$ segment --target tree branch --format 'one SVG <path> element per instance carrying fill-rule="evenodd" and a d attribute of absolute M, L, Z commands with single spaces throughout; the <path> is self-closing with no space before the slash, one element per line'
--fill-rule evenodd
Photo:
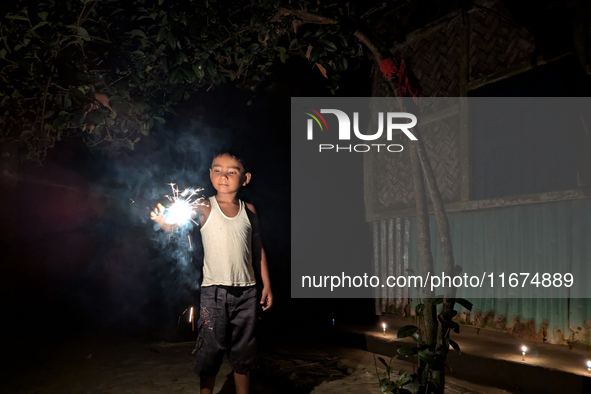
<path fill-rule="evenodd" d="M 50 76 L 46 85 L 45 91 L 44 93 L 42 106 L 41 117 L 41 122 L 40 131 L 43 132 L 43 129 L 45 117 L 46 100 L 47 100 L 48 91 L 52 78 L 52 76 Z M 52 73 L 53 71 L 53 66 L 51 71 Z"/>
<path fill-rule="evenodd" d="M 83 10 L 82 10 L 78 19 L 77 26 L 79 27 L 86 21 L 90 14 L 93 10 L 98 2 L 99 1 L 95 1 L 90 8 L 83 17 L 82 14 L 83 14 L 87 4 L 84 5 Z"/>
<path fill-rule="evenodd" d="M 335 19 L 311 13 L 305 10 L 297 10 L 285 8 L 281 7 L 273 17 L 268 22 L 276 22 L 280 21 L 283 17 L 287 16 L 292 15 L 300 19 L 305 23 L 320 24 L 337 24 L 339 21 Z"/>

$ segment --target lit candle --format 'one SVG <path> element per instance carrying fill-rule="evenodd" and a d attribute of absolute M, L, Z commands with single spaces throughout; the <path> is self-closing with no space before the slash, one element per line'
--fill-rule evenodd
<path fill-rule="evenodd" d="M 383 335 L 387 334 L 386 333 L 386 325 L 384 322 L 382 325 L 383 331 Z"/>
<path fill-rule="evenodd" d="M 193 307 L 190 308 L 190 313 L 189 322 L 191 322 L 192 326 L 192 331 L 194 331 L 194 327 L 193 314 Z"/>
<path fill-rule="evenodd" d="M 522 349 L 522 359 L 524 362 L 525 358 L 526 350 L 527 350 L 526 346 L 522 346 L 521 351 Z"/>
<path fill-rule="evenodd" d="M 588 362 L 587 360 L 587 364 L 588 372 L 590 372 L 591 374 L 591 360 L 589 360 Z"/>

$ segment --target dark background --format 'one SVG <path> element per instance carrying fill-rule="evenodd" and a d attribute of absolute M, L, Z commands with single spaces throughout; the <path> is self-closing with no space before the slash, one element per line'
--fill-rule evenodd
<path fill-rule="evenodd" d="M 81 338 L 136 339 L 174 341 L 194 339 L 195 335 L 184 317 L 178 325 L 178 318 L 187 307 L 198 306 L 201 258 L 198 227 L 193 233 L 195 251 L 190 255 L 177 255 L 178 245 L 165 234 L 155 231 L 148 212 L 170 192 L 169 182 L 176 182 L 180 187 L 203 186 L 207 195 L 214 194 L 207 174 L 214 151 L 227 147 L 239 147 L 254 178 L 241 197 L 255 205 L 260 216 L 263 240 L 270 266 L 275 303 L 274 309 L 262 314 L 262 341 L 268 343 L 303 340 L 325 340 L 332 321 L 364 323 L 373 320 L 373 300 L 290 299 L 290 101 L 292 96 L 325 96 L 327 81 L 303 59 L 278 67 L 275 78 L 261 92 L 245 92 L 229 86 L 218 87 L 187 102 L 150 136 L 137 143 L 135 151 L 113 153 L 89 149 L 79 140 L 67 140 L 50 151 L 44 165 L 6 157 L 0 202 L 2 274 L 0 300 L 9 353 L 23 356 L 40 345 Z M 366 230 L 368 236 L 359 243 L 370 242 L 369 224 L 364 223 L 362 162 L 360 154 L 359 159 L 350 161 L 348 183 L 341 182 L 336 194 L 346 193 L 361 203 L 350 215 L 351 224 Z M 350 71 L 337 96 L 370 96 L 369 69 L 363 64 L 359 69 Z M 371 251 L 368 244 L 358 246 Z"/>

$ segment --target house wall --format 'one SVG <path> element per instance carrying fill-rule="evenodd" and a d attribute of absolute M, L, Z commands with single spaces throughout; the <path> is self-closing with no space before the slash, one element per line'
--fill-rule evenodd
<path fill-rule="evenodd" d="M 421 131 L 449 216 L 456 264 L 478 262 L 498 272 L 509 264 L 541 272 L 551 259 L 561 259 L 568 263 L 580 278 L 590 278 L 585 269 L 591 261 L 589 230 L 591 224 L 589 190 L 578 189 L 475 201 L 470 197 L 470 146 L 467 102 L 461 98 L 468 96 L 470 91 L 563 57 L 570 53 L 558 53 L 551 59 L 539 57 L 532 32 L 512 24 L 510 14 L 500 2 L 479 2 L 467 12 L 451 13 L 432 25 L 408 35 L 405 43 L 392 49 L 405 59 L 420 82 L 423 97 L 461 97 L 457 104 L 441 108 L 422 108 L 433 122 L 421 122 Z M 366 217 L 371 226 L 374 243 L 374 274 L 383 277 L 400 274 L 417 263 L 414 193 L 408 153 L 404 152 L 396 155 L 377 153 L 366 154 L 364 160 Z M 591 342 L 591 303 L 585 299 L 497 299 L 492 293 L 489 298 L 474 298 L 474 311 L 460 315 L 468 323 L 510 332 L 526 339 L 563 343 L 574 341 Z M 413 314 L 416 303 L 408 290 L 380 288 L 376 292 L 376 314 L 391 312 Z M 392 94 L 382 73 L 376 70 L 372 95 L 386 98 Z M 432 218 L 431 233 L 436 268 L 442 266 L 436 226 Z M 483 294 L 465 294 L 468 299 Z"/>
<path fill-rule="evenodd" d="M 572 274 L 575 280 L 588 280 L 591 274 L 591 235 L 588 230 L 591 226 L 591 199 L 576 200 L 495 208 L 488 210 L 448 213 L 455 261 L 468 274 L 475 269 L 484 268 L 487 273 L 515 272 L 544 273 L 555 272 L 557 264 Z M 464 322 L 510 332 L 529 340 L 549 341 L 555 343 L 565 343 L 570 340 L 589 341 L 591 334 L 591 304 L 585 299 L 553 298 L 536 299 L 537 288 L 530 286 L 527 290 L 530 298 L 505 298 L 509 292 L 508 285 L 500 289 L 498 280 L 495 288 L 463 288 L 458 291 L 458 296 L 469 300 L 475 304 L 471 313 L 460 307 L 460 317 Z M 374 274 L 380 277 L 383 284 L 387 276 L 405 275 L 408 271 L 421 274 L 417 245 L 416 217 L 387 219 L 372 222 L 375 259 Z M 416 289 L 379 288 L 376 297 L 376 313 L 403 311 L 408 315 L 413 315 L 419 294 Z M 443 264 L 435 220 L 432 216 L 430 225 L 435 274 L 443 272 Z"/>

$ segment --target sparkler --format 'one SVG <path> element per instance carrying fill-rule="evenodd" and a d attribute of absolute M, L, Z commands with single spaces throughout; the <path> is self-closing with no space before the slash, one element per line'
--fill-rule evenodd
<path fill-rule="evenodd" d="M 165 209 L 166 213 L 166 224 L 182 226 L 185 225 L 190 221 L 196 224 L 198 223 L 193 220 L 196 208 L 200 205 L 205 206 L 207 205 L 203 198 L 193 199 L 200 192 L 204 190 L 203 188 L 195 188 L 189 187 L 180 192 L 176 184 L 171 183 L 172 195 L 165 195 L 172 204 Z"/>
<path fill-rule="evenodd" d="M 386 323 L 384 323 L 382 324 L 383 332 L 384 337 L 386 334 Z"/>
<path fill-rule="evenodd" d="M 591 373 L 591 360 L 588 360 L 587 363 L 588 372 Z"/>
<path fill-rule="evenodd" d="M 525 357 L 526 351 L 527 350 L 526 346 L 522 346 L 522 361 L 525 361 Z"/>

